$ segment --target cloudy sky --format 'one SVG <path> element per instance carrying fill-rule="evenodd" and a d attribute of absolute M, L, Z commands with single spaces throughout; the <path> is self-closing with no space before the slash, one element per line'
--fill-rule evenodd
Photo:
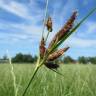
<path fill-rule="evenodd" d="M 13 56 L 17 53 L 20 52 L 34 54 L 32 55 L 38 54 L 38 47 L 40 39 L 43 26 L 43 22 L 44 14 L 45 10 L 46 0 L 0 0 L 0 56 L 2 56 L 6 54 L 6 50 L 9 50 L 11 56 Z M 53 31 L 50 35 L 48 42 L 49 42 L 57 31 L 63 26 L 74 10 L 78 10 L 78 16 L 76 22 L 77 23 L 78 22 L 86 15 L 90 12 L 91 9 L 96 7 L 96 0 L 49 0 L 48 11 L 48 16 L 49 14 L 52 18 L 53 22 Z M 96 56 L 96 12 L 93 12 L 95 13 L 91 15 L 73 35 L 62 45 L 62 47 L 66 46 L 70 46 L 71 47 L 70 50 L 64 55 L 69 55 L 73 58 L 77 58 L 79 56 Z M 45 35 L 47 33 L 46 29 L 45 31 Z"/>

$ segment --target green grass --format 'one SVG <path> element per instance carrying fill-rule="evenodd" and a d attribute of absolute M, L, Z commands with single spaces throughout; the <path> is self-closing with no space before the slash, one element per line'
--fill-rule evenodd
<path fill-rule="evenodd" d="M 71 65 L 60 65 L 62 66 L 58 69 L 63 75 L 64 73 L 64 77 L 60 76 L 52 71 L 44 67 L 41 68 L 34 79 L 34 80 L 31 85 L 26 94 L 26 96 L 96 96 L 96 66 L 94 65 L 82 65 L 76 64 L 78 65 L 69 64 Z M 16 82 L 19 89 L 18 94 L 18 96 L 22 96 L 22 94 L 29 80 L 32 75 L 33 69 L 34 69 L 34 65 L 28 64 L 20 64 L 16 65 L 15 63 L 14 67 L 14 71 L 16 76 Z M 14 96 L 14 93 L 13 82 L 10 70 L 10 65 L 6 64 L 0 64 L 0 96 Z"/>

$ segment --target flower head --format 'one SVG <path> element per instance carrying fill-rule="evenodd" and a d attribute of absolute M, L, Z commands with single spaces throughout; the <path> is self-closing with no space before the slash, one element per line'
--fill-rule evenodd
<path fill-rule="evenodd" d="M 70 30 L 71 29 L 72 29 L 73 24 L 76 18 L 77 12 L 76 10 L 75 12 L 73 12 L 72 16 L 70 18 L 61 30 L 58 32 L 57 33 L 49 44 L 48 48 L 51 48 L 52 46 L 55 42 L 59 42 Z M 58 41 L 55 40 L 59 39 L 58 40 Z"/>

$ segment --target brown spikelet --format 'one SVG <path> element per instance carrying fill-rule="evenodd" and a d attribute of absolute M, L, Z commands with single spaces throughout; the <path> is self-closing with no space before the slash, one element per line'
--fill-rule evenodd
<path fill-rule="evenodd" d="M 41 39 L 43 40 L 41 40 L 39 49 L 40 51 L 40 57 L 43 58 L 45 51 L 46 51 L 44 38 Z"/>
<path fill-rule="evenodd" d="M 60 66 L 58 64 L 54 64 L 51 62 L 46 62 L 45 65 L 47 68 L 52 69 L 56 69 Z"/>
<path fill-rule="evenodd" d="M 77 11 L 73 12 L 72 16 L 70 18 L 62 29 L 57 33 L 49 44 L 48 48 L 51 48 L 54 43 L 58 37 L 58 41 L 57 42 L 61 40 L 62 38 L 63 37 L 69 32 L 73 25 L 74 21 L 76 17 Z"/>
<path fill-rule="evenodd" d="M 46 23 L 47 30 L 50 32 L 52 32 L 52 21 L 51 17 L 48 17 L 48 19 Z"/>
<path fill-rule="evenodd" d="M 49 55 L 48 60 L 47 58 L 48 61 L 52 61 L 58 58 L 65 52 L 70 48 L 68 47 L 61 49 Z"/>

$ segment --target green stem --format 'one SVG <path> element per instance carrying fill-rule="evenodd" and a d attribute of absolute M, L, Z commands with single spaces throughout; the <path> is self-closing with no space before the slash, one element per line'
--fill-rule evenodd
<path fill-rule="evenodd" d="M 45 39 L 45 43 L 47 41 L 50 31 L 49 30 Z"/>
<path fill-rule="evenodd" d="M 68 35 L 67 33 L 59 42 L 58 41 L 56 46 L 54 46 L 53 50 L 59 47 L 70 35 L 78 29 L 81 25 L 92 13 L 96 11 L 96 8 L 95 8 L 91 10 L 79 23 L 69 32 L 68 31 Z"/>
<path fill-rule="evenodd" d="M 10 65 L 12 78 L 13 80 L 14 92 L 14 96 L 17 96 L 18 91 L 18 87 L 16 85 L 16 77 L 14 71 L 14 69 L 11 58 L 9 54 L 9 51 L 7 49 L 8 60 Z"/>
<path fill-rule="evenodd" d="M 45 13 L 44 20 L 43 24 L 44 22 L 42 33 L 42 38 L 43 38 L 45 26 L 46 19 L 48 8 L 48 6 L 49 0 L 46 0 L 46 4 Z"/>
<path fill-rule="evenodd" d="M 38 66 L 37 65 L 36 69 L 35 69 L 33 74 L 25 90 L 22 96 L 26 96 L 25 95 L 28 89 L 31 84 L 31 83 L 35 76 L 37 72 L 40 67 Z"/>
<path fill-rule="evenodd" d="M 64 77 L 64 75 L 57 71 L 53 69 L 49 69 L 51 70 L 59 75 L 60 75 Z"/>

